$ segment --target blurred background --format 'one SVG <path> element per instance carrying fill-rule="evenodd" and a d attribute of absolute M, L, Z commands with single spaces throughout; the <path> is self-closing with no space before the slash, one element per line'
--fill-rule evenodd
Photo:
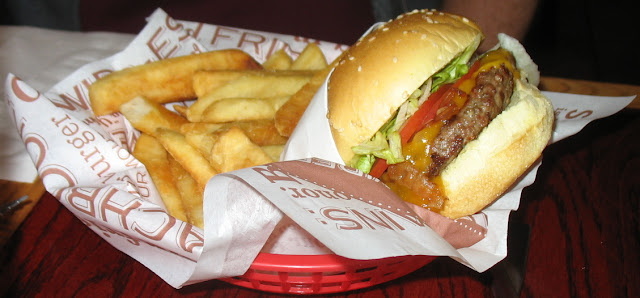
<path fill-rule="evenodd" d="M 22 25 L 74 31 L 103 31 L 137 33 L 144 27 L 146 18 L 157 8 L 163 8 L 172 18 L 192 21 L 295 35 L 351 45 L 375 21 L 385 21 L 403 12 L 418 8 L 442 8 L 441 0 L 335 0 L 313 1 L 291 0 L 272 1 L 250 0 L 241 1 L 169 0 L 106 0 L 100 1 L 78 0 L 0 0 L 1 25 Z M 586 0 L 537 0 L 537 5 L 532 19 L 522 41 L 544 76 L 550 76 L 640 85 L 639 66 L 640 32 L 636 15 L 640 6 L 639 1 L 617 0 L 604 1 Z M 495 12 L 501 14 L 510 13 L 506 11 Z"/>

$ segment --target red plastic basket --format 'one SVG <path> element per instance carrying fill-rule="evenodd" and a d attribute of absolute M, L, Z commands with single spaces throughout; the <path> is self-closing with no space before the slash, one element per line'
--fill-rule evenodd
<path fill-rule="evenodd" d="M 242 287 L 268 292 L 292 294 L 324 294 L 349 291 L 369 287 L 398 278 L 419 269 L 432 261 L 436 257 L 430 256 L 407 256 L 370 260 L 359 260 L 349 259 L 335 255 L 284 255 L 264 253 L 260 253 L 244 275 L 220 280 Z"/>

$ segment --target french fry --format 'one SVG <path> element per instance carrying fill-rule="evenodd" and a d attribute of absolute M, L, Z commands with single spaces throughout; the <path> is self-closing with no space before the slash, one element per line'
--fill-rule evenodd
<path fill-rule="evenodd" d="M 290 69 L 295 70 L 321 70 L 327 67 L 328 64 L 324 55 L 318 45 L 314 43 L 309 43 L 303 50 L 300 54 L 293 62 Z"/>
<path fill-rule="evenodd" d="M 217 165 L 212 162 L 210 154 L 213 147 L 218 140 L 218 136 L 217 132 L 222 130 L 217 130 L 209 132 L 195 131 L 190 131 L 184 134 L 186 141 L 195 148 L 209 161 L 211 165 L 215 167 Z"/>
<path fill-rule="evenodd" d="M 176 113 L 185 119 L 186 119 L 186 111 L 188 107 L 184 105 L 180 104 L 175 104 L 172 106 Z"/>
<path fill-rule="evenodd" d="M 117 71 L 99 79 L 89 86 L 89 95 L 93 111 L 97 116 L 117 112 L 122 104 L 137 96 L 142 96 L 154 102 L 163 103 L 178 101 L 194 98 L 192 78 L 195 71 L 205 69 L 259 69 L 263 67 L 249 55 L 241 50 L 219 50 L 161 60 Z"/>
<path fill-rule="evenodd" d="M 195 148 L 189 144 L 181 133 L 169 129 L 159 128 L 156 134 L 159 141 L 177 162 L 184 167 L 187 172 L 194 178 L 200 188 L 204 189 L 209 179 L 218 173 L 210 164 L 208 160 Z"/>
<path fill-rule="evenodd" d="M 190 122 L 201 122 L 203 114 L 207 107 L 214 102 L 224 98 L 262 98 L 286 96 L 293 94 L 308 82 L 313 75 L 309 73 L 291 74 L 279 74 L 267 72 L 262 72 L 241 77 L 213 90 L 204 96 L 199 98 L 187 110 L 187 117 Z"/>
<path fill-rule="evenodd" d="M 157 128 L 166 128 L 174 130 L 179 130 L 182 125 L 188 122 L 186 119 L 175 113 L 170 111 L 160 104 L 149 100 L 145 98 L 138 96 L 122 105 L 120 111 L 131 124 L 135 128 L 147 134 L 154 136 Z"/>
<path fill-rule="evenodd" d="M 266 146 L 261 146 L 261 147 L 266 154 L 274 161 L 279 161 L 282 153 L 284 149 L 284 145 L 268 145 Z"/>
<path fill-rule="evenodd" d="M 194 74 L 193 81 L 193 86 L 194 92 L 197 98 L 203 97 L 208 93 L 215 89 L 224 85 L 247 74 L 241 71 L 199 71 Z"/>
<path fill-rule="evenodd" d="M 206 134 L 213 133 L 220 130 L 224 130 L 234 126 L 241 128 L 251 141 L 259 146 L 282 145 L 286 143 L 287 138 L 280 135 L 276 129 L 275 124 L 273 120 L 257 120 L 255 121 L 242 121 L 219 124 L 214 123 L 194 122 L 186 123 L 181 126 L 181 132 L 186 136 L 190 134 Z"/>
<path fill-rule="evenodd" d="M 271 55 L 262 65 L 264 69 L 275 70 L 283 70 L 290 69 L 293 62 L 293 59 L 286 53 L 284 49 L 280 49 Z"/>
<path fill-rule="evenodd" d="M 152 179 L 169 214 L 176 218 L 186 222 L 188 217 L 185 211 L 181 195 L 174 181 L 170 168 L 168 154 L 161 144 L 153 137 L 147 134 L 142 133 L 136 143 L 133 154 L 137 159 L 145 165 Z"/>
<path fill-rule="evenodd" d="M 331 71 L 336 66 L 342 55 L 340 57 L 336 58 L 331 64 L 320 71 L 316 72 L 309 82 L 295 93 L 290 98 L 276 113 L 275 117 L 275 125 L 279 133 L 283 136 L 290 137 L 298 122 L 315 94 L 322 85 Z"/>
<path fill-rule="evenodd" d="M 248 167 L 269 163 L 274 161 L 260 147 L 250 141 L 240 128 L 232 127 L 219 135 L 218 139 L 211 152 L 211 158 L 218 166 L 219 172 L 227 172 Z"/>
<path fill-rule="evenodd" d="M 283 104 L 276 112 L 274 116 L 275 121 L 275 125 L 279 133 L 285 137 L 289 137 L 315 94 L 322 85 L 332 68 L 328 67 L 323 70 L 316 73 L 307 84 L 306 84 L 290 97 L 288 101 Z"/>
<path fill-rule="evenodd" d="M 203 210 L 203 198 L 204 194 L 202 189 L 198 185 L 191 175 L 173 158 L 169 156 L 169 161 L 170 171 L 175 180 L 175 184 L 181 196 L 184 209 L 189 222 L 194 225 L 203 229 L 204 229 Z"/>
<path fill-rule="evenodd" d="M 219 123 L 236 121 L 263 120 L 273 119 L 277 110 L 288 100 L 290 96 L 279 96 L 281 97 L 257 98 L 225 98 L 214 102 L 206 108 L 201 117 L 201 121 L 206 122 Z"/>
<path fill-rule="evenodd" d="M 214 70 L 212 71 L 199 71 L 194 74 L 193 81 L 193 88 L 196 95 L 199 98 L 204 96 L 216 89 L 242 77 L 247 76 L 256 76 L 260 77 L 275 76 L 311 76 L 316 72 L 311 70 Z"/>

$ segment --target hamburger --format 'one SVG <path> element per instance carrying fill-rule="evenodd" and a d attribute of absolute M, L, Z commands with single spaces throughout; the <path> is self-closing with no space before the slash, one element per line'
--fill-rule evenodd
<path fill-rule="evenodd" d="M 364 36 L 341 57 L 327 83 L 327 117 L 337 150 L 344 163 L 380 179 L 404 200 L 454 219 L 478 212 L 498 198 L 539 158 L 551 135 L 554 115 L 550 102 L 536 88 L 539 78 L 537 67 L 516 40 L 503 34 L 498 35 L 500 43 L 489 52 L 479 55 L 474 53 L 484 37 L 477 24 L 463 17 L 431 10 L 409 12 L 381 25 Z"/>

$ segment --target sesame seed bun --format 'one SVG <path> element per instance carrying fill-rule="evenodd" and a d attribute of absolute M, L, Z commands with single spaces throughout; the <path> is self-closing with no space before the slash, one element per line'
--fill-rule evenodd
<path fill-rule="evenodd" d="M 385 123 L 391 118 L 402 103 L 431 76 L 436 73 L 464 51 L 470 45 L 479 43 L 483 36 L 476 24 L 462 17 L 435 11 L 421 10 L 406 14 L 381 26 L 365 36 L 349 49 L 335 68 L 329 80 L 328 89 L 328 117 L 334 139 L 339 153 L 344 161 L 348 163 L 354 155 L 351 148 L 369 139 Z"/>

